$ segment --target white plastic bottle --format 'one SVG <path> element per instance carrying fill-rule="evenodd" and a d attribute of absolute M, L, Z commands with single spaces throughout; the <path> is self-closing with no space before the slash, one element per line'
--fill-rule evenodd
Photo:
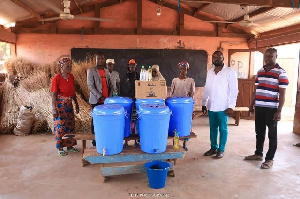
<path fill-rule="evenodd" d="M 148 81 L 148 70 L 147 69 L 143 69 L 145 70 L 144 74 L 145 73 L 144 77 L 145 77 L 144 81 Z"/>
<path fill-rule="evenodd" d="M 152 81 L 152 70 L 151 66 L 149 66 L 148 71 L 148 81 Z"/>
<path fill-rule="evenodd" d="M 142 66 L 140 74 L 140 81 L 146 81 L 146 73 L 145 75 L 146 70 L 145 70 L 144 66 Z"/>

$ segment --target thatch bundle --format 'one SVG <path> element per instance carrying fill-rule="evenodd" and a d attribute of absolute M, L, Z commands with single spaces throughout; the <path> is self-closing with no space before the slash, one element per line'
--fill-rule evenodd
<path fill-rule="evenodd" d="M 81 97 L 86 101 L 88 101 L 89 97 L 89 90 L 87 84 L 87 70 L 95 65 L 90 61 L 88 62 L 73 62 L 73 66 L 72 73 L 74 76 L 76 83 L 76 88 L 77 92 L 81 93 L 82 95 Z"/>
<path fill-rule="evenodd" d="M 35 112 L 35 121 L 32 129 L 32 133 L 48 133 L 53 131 L 53 121 L 51 105 L 52 105 L 50 87 L 51 83 L 51 79 L 58 71 L 58 65 L 54 63 L 46 65 L 38 66 L 31 63 L 22 58 L 11 58 L 4 64 L 9 74 L 13 74 L 14 69 L 21 76 L 20 87 L 14 88 L 10 82 L 4 83 L 3 98 L 1 105 L 2 107 L 0 131 L 0 134 L 12 134 L 14 126 L 16 126 L 19 110 L 22 105 L 32 106 Z M 90 115 L 90 105 L 84 100 L 88 99 L 89 91 L 86 82 L 86 72 L 89 67 L 93 66 L 93 63 L 87 62 L 88 63 L 83 62 L 81 63 L 74 63 L 73 73 L 77 87 L 77 96 L 80 109 L 80 113 L 75 115 L 75 120 L 76 130 L 79 132 L 89 131 L 91 122 Z"/>
<path fill-rule="evenodd" d="M 18 71 L 17 72 L 20 76 L 25 78 L 33 72 L 37 67 L 32 63 L 31 62 L 24 58 L 19 58 L 14 57 L 7 59 L 4 64 L 4 66 L 9 76 L 10 75 L 14 75 L 14 71 Z"/>
<path fill-rule="evenodd" d="M 0 130 L 1 134 L 12 134 L 14 128 L 17 123 L 17 119 L 20 107 L 16 104 L 18 100 L 16 89 L 9 83 L 5 83 L 2 95 L 1 110 L 2 111 L 1 116 L 1 121 Z"/>

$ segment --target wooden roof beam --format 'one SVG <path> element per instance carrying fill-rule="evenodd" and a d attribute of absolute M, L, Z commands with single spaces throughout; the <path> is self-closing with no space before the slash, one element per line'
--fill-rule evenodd
<path fill-rule="evenodd" d="M 190 9 L 183 7 L 181 7 L 181 12 L 182 12 L 187 15 L 194 17 L 203 21 L 213 21 L 220 20 L 220 18 L 218 17 L 210 16 L 200 11 L 195 13 L 192 8 Z M 177 5 L 174 4 L 167 1 L 164 1 L 162 5 L 164 7 L 166 7 L 176 11 L 178 11 L 178 9 Z M 243 34 L 247 32 L 243 29 L 242 28 L 238 30 L 238 28 L 232 28 L 227 30 L 234 31 L 232 32 L 239 34 Z M 147 0 L 149 1 L 157 4 L 156 1 L 157 0 Z M 213 24 L 215 24 L 214 22 Z"/>
<path fill-rule="evenodd" d="M 212 3 L 203 3 L 203 4 L 196 8 L 195 7 L 194 14 L 194 15 L 198 12 L 202 10 L 206 7 L 210 5 Z"/>
<path fill-rule="evenodd" d="M 81 8 L 78 3 L 77 0 L 73 0 L 73 1 L 77 7 L 80 11 L 81 15 L 83 13 Z"/>
<path fill-rule="evenodd" d="M 272 7 L 262 7 L 264 8 L 260 8 L 248 14 L 250 16 L 248 17 L 253 17 L 267 12 L 276 8 Z M 244 14 L 243 16 L 236 18 L 230 21 L 234 22 L 238 22 L 243 20 L 244 18 Z"/>
<path fill-rule="evenodd" d="M 22 1 L 16 0 L 9 0 L 18 6 L 22 8 L 27 11 L 36 18 L 38 19 L 42 19 L 43 18 L 39 15 L 41 14 L 39 14 L 28 6 L 21 2 Z"/>
<path fill-rule="evenodd" d="M 218 3 L 235 4 L 239 4 L 237 5 L 245 4 L 254 6 L 269 7 L 287 7 L 292 8 L 292 5 L 291 0 L 203 0 L 205 1 L 197 0 L 187 0 L 191 2 L 193 1 L 197 2 L 210 3 Z M 298 1 L 294 1 L 295 7 L 298 8 L 299 3 Z M 184 0 L 181 1 L 184 3 Z"/>

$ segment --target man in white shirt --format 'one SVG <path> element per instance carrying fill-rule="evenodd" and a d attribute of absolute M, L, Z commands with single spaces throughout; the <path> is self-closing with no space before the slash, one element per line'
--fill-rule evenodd
<path fill-rule="evenodd" d="M 207 108 L 208 110 L 210 129 L 210 135 L 211 149 L 204 153 L 205 156 L 210 156 L 216 154 L 215 158 L 222 158 L 224 155 L 225 147 L 227 140 L 228 134 L 228 130 L 227 126 L 228 118 L 233 112 L 234 106 L 235 108 L 238 92 L 238 85 L 236 72 L 232 69 L 228 67 L 224 64 L 224 58 L 223 53 L 219 51 L 215 51 L 212 56 L 213 67 L 208 71 L 207 75 L 205 88 L 203 96 L 202 107 L 202 111 L 204 115 L 207 114 Z M 220 133 L 219 146 L 217 141 L 218 137 L 218 130 Z"/>

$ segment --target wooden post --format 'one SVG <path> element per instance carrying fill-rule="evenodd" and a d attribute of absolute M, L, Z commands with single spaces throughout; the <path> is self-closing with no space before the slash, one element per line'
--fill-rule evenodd
<path fill-rule="evenodd" d="M 137 34 L 140 35 L 142 34 L 142 0 L 137 0 Z"/>
<path fill-rule="evenodd" d="M 94 16 L 96 18 L 100 18 L 100 5 L 98 2 L 96 5 L 95 3 L 95 7 Z M 100 30 L 100 23 L 99 21 L 95 21 L 94 24 L 94 34 L 99 34 Z"/>

